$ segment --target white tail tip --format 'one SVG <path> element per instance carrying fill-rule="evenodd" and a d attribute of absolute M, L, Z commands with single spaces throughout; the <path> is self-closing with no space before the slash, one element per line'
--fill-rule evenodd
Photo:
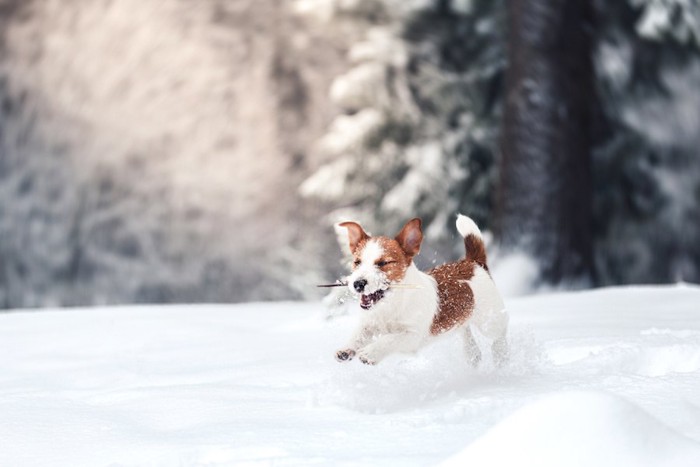
<path fill-rule="evenodd" d="M 470 218 L 462 214 L 458 214 L 456 222 L 456 227 L 458 231 L 462 236 L 462 237 L 466 237 L 470 235 L 474 235 L 481 238 L 482 235 L 480 230 L 474 221 Z"/>

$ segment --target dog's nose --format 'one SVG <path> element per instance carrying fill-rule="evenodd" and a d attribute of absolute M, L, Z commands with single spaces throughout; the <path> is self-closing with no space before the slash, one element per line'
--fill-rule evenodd
<path fill-rule="evenodd" d="M 356 280 L 353 284 L 354 289 L 359 293 L 363 292 L 364 289 L 367 284 L 367 280 L 363 279 L 358 279 L 360 280 Z"/>

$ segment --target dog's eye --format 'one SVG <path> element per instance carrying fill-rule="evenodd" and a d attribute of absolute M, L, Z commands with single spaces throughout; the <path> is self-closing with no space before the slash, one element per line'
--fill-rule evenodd
<path fill-rule="evenodd" d="M 357 259 L 358 260 L 355 260 L 353 264 L 354 264 L 355 267 L 359 266 L 361 264 L 361 260 Z"/>
<path fill-rule="evenodd" d="M 382 260 L 376 263 L 379 268 L 383 267 L 389 264 L 395 263 L 397 261 L 388 261 Z"/>

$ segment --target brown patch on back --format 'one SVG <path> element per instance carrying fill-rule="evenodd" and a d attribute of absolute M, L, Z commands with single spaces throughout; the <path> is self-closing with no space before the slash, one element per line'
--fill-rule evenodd
<path fill-rule="evenodd" d="M 437 335 L 465 322 L 472 312 L 474 305 L 474 296 L 471 288 L 467 281 L 473 277 L 474 269 L 477 265 L 474 261 L 462 260 L 457 262 L 445 264 L 432 269 L 428 273 L 436 280 L 439 302 L 439 308 L 430 329 L 431 334 Z"/>

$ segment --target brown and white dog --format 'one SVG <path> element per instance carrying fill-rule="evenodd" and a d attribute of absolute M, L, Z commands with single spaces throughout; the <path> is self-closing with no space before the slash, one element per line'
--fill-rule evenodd
<path fill-rule="evenodd" d="M 459 261 L 442 265 L 425 272 L 419 271 L 412 260 L 419 252 L 423 237 L 420 219 L 416 218 L 409 221 L 395 238 L 368 235 L 357 222 L 345 222 L 338 225 L 347 229 L 349 244 L 354 261 L 352 274 L 348 277 L 348 288 L 360 296 L 360 305 L 363 310 L 360 325 L 344 349 L 337 351 L 336 358 L 340 361 L 347 361 L 356 356 L 365 364 L 375 364 L 390 354 L 398 352 L 415 352 L 434 337 L 454 329 L 462 333 L 469 358 L 474 365 L 481 360 L 481 352 L 472 332 L 473 327 L 491 342 L 492 354 L 495 362 L 499 363 L 505 358 L 507 351 L 506 335 L 508 319 L 504 304 L 488 271 L 485 248 L 481 233 L 476 224 L 468 217 L 459 214 L 456 224 L 457 229 L 464 239 L 466 257 Z"/>

